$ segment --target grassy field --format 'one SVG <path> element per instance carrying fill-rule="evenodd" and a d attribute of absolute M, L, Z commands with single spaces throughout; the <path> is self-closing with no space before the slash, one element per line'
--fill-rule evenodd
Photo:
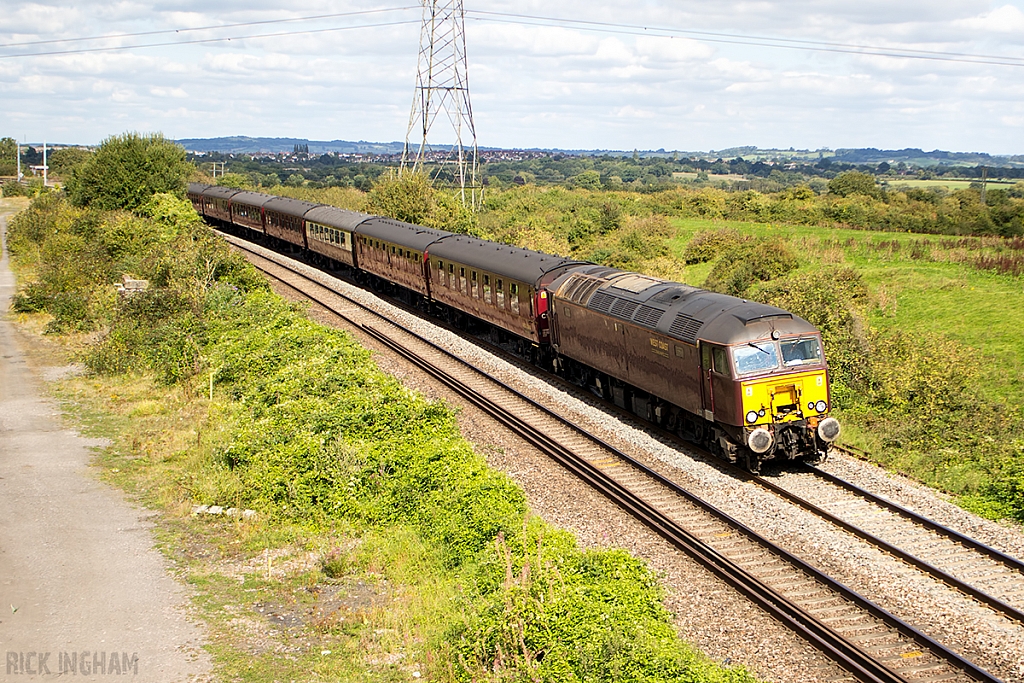
<path fill-rule="evenodd" d="M 872 306 L 866 311 L 871 325 L 881 328 L 898 328 L 913 335 L 927 332 L 946 335 L 976 350 L 987 397 L 1020 408 L 1024 405 L 1024 327 L 1024 281 L 1020 278 L 979 270 L 956 259 L 965 258 L 967 249 L 947 246 L 958 240 L 924 235 L 818 227 L 724 221 L 678 219 L 673 222 L 679 231 L 669 244 L 674 255 L 679 256 L 695 233 L 731 227 L 743 234 L 781 237 L 795 247 L 806 270 L 825 264 L 853 266 L 871 289 Z M 702 284 L 712 267 L 710 263 L 685 266 L 685 280 L 691 284 Z M 926 251 L 928 259 L 913 257 L 915 245 L 918 255 Z"/>
<path fill-rule="evenodd" d="M 944 188 L 951 191 L 969 188 L 973 183 L 980 182 L 976 180 L 960 179 L 903 179 L 899 178 L 889 179 L 882 179 L 887 180 L 890 187 L 897 188 L 901 187 L 914 188 Z M 1020 180 L 1010 180 L 988 179 L 987 184 L 990 189 L 1002 187 L 1011 187 Z"/>

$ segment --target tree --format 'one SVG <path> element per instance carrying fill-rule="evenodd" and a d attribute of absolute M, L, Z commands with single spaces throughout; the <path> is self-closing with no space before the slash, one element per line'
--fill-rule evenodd
<path fill-rule="evenodd" d="M 0 176 L 12 176 L 16 174 L 17 162 L 17 143 L 13 138 L 5 137 L 0 140 Z"/>
<path fill-rule="evenodd" d="M 92 156 L 92 152 L 86 149 L 78 147 L 69 147 L 54 151 L 49 157 L 47 163 L 49 167 L 49 172 L 51 176 L 56 176 L 63 179 L 69 178 L 74 169 L 84 164 Z"/>
<path fill-rule="evenodd" d="M 856 171 L 848 171 L 839 174 L 828 183 L 829 193 L 844 197 L 857 194 L 876 197 L 880 194 L 873 175 Z"/>
<path fill-rule="evenodd" d="M 106 210 L 123 209 L 132 210 L 144 205 L 155 193 L 167 193 L 183 197 L 186 182 L 195 170 L 194 166 L 186 161 L 184 148 L 166 139 L 160 134 L 143 135 L 133 132 L 107 138 L 87 161 L 74 169 L 64 188 L 73 204 Z"/>
<path fill-rule="evenodd" d="M 432 188 L 428 177 L 421 173 L 407 173 L 400 175 L 392 172 L 380 177 L 369 193 L 367 211 L 411 223 L 466 234 L 475 234 L 477 230 L 475 217 L 453 193 Z"/>

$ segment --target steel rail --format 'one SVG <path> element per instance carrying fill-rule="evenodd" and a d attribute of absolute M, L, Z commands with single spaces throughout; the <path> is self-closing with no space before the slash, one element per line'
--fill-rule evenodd
<path fill-rule="evenodd" d="M 801 497 L 759 476 L 749 478 L 756 483 L 784 499 L 820 517 L 826 521 L 900 559 L 914 567 L 977 600 L 988 607 L 1012 619 L 1024 624 L 1024 612 L 983 591 L 916 556 L 825 510 Z"/>
<path fill-rule="evenodd" d="M 916 512 L 862 488 L 835 475 L 812 466 L 804 466 L 809 471 L 832 484 L 844 489 L 917 524 L 944 536 L 993 559 L 1011 568 L 1024 573 L 1024 561 L 1007 554 L 926 517 Z"/>

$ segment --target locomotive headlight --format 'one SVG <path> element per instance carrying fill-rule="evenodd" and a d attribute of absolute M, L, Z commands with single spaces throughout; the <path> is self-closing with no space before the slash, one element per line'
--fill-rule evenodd
<path fill-rule="evenodd" d="M 809 401 L 807 405 L 808 410 L 810 411 L 814 410 L 815 406 L 815 402 L 813 401 Z"/>
<path fill-rule="evenodd" d="M 829 417 L 824 419 L 818 424 L 817 431 L 819 437 L 827 443 L 831 443 L 837 439 L 841 430 L 839 422 L 834 417 Z"/>
<path fill-rule="evenodd" d="M 763 427 L 759 427 L 751 432 L 748 437 L 748 447 L 755 453 L 762 454 L 768 451 L 772 446 L 774 442 L 774 437 L 768 430 Z"/>
<path fill-rule="evenodd" d="M 827 403 L 823 400 L 819 400 L 815 405 L 815 409 L 820 413 L 824 413 L 827 408 Z"/>
<path fill-rule="evenodd" d="M 752 424 L 756 422 L 759 416 L 757 411 L 752 410 L 746 414 L 746 418 L 747 422 Z"/>

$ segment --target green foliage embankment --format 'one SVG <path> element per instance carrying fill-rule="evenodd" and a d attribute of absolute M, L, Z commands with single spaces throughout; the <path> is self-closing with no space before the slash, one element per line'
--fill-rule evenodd
<path fill-rule="evenodd" d="M 50 333 L 90 332 L 98 341 L 84 342 L 82 357 L 98 378 L 151 377 L 189 406 L 206 405 L 207 388 L 214 398 L 192 444 L 171 452 L 135 444 L 139 436 L 126 434 L 128 456 L 121 460 L 119 476 L 138 476 L 163 493 L 162 500 L 229 505 L 257 510 L 269 524 L 297 525 L 314 534 L 346 527 L 363 539 L 395 538 L 416 551 L 416 585 L 435 584 L 439 599 L 427 619 L 420 656 L 432 680 L 751 681 L 744 671 L 719 667 L 677 640 L 654 577 L 642 563 L 620 551 L 581 551 L 571 536 L 527 515 L 523 493 L 505 476 L 490 469 L 460 436 L 452 408 L 408 391 L 397 380 L 382 374 L 349 335 L 314 324 L 298 309 L 270 293 L 255 272 L 202 225 L 185 201 L 159 194 L 144 204 L 140 215 L 74 207 L 58 196 L 42 198 L 11 222 L 9 245 L 26 282 L 17 299 L 17 309 L 50 316 Z M 326 554 L 312 584 L 345 574 L 345 555 Z M 119 296 L 112 285 L 125 273 L 151 282 L 146 292 Z M 236 674 L 244 667 L 219 649 L 223 670 Z M 329 630 L 334 638 L 361 633 L 357 624 Z M 213 591 L 218 581 L 204 575 L 201 585 Z M 360 552 L 373 552 L 369 539 Z"/>

